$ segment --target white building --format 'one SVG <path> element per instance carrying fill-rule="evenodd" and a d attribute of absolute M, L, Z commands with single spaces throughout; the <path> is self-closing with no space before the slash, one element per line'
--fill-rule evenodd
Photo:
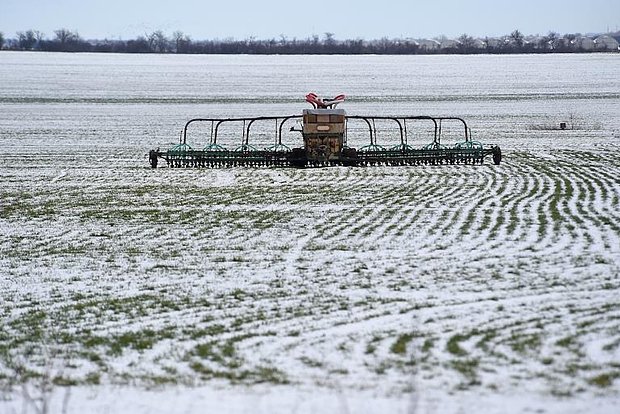
<path fill-rule="evenodd" d="M 457 48 L 460 44 L 461 43 L 456 40 L 450 39 L 442 39 L 440 43 L 440 48 L 443 49 Z"/>
<path fill-rule="evenodd" d="M 619 43 L 612 37 L 607 35 L 598 36 L 594 41 L 597 50 L 602 50 L 617 51 L 619 48 Z"/>
<path fill-rule="evenodd" d="M 582 36 L 580 36 L 571 41 L 571 43 L 574 48 L 585 50 L 593 50 L 596 48 L 596 44 L 594 40 L 588 37 Z"/>
<path fill-rule="evenodd" d="M 547 50 L 551 48 L 546 38 L 542 36 L 538 35 L 534 35 L 536 36 L 529 36 L 525 38 L 525 42 L 530 45 L 535 49 Z"/>
<path fill-rule="evenodd" d="M 472 47 L 476 49 L 482 49 L 486 48 L 486 44 L 482 39 L 476 38 L 473 42 Z"/>
<path fill-rule="evenodd" d="M 485 42 L 487 46 L 487 47 L 494 48 L 500 47 L 503 43 L 503 41 L 497 38 L 487 38 Z"/>
<path fill-rule="evenodd" d="M 440 48 L 440 44 L 438 41 L 429 39 L 422 39 L 417 41 L 418 44 L 421 50 L 427 50 L 429 51 L 433 50 L 437 50 Z"/>

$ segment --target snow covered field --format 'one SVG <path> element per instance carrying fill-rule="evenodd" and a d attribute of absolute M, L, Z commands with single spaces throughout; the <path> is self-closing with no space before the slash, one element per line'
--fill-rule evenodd
<path fill-rule="evenodd" d="M 1 52 L 0 61 L 0 177 L 0 412 L 142 412 L 321 413 L 616 412 L 620 399 L 620 83 L 618 55 L 358 57 L 141 56 Z M 350 114 L 457 115 L 467 119 L 476 139 L 503 147 L 504 161 L 500 166 L 407 167 L 295 169 L 150 170 L 147 150 L 175 142 L 185 121 L 191 117 L 292 114 L 302 112 L 305 92 L 350 95 L 344 107 Z M 561 132 L 558 122 L 567 122 L 569 129 Z"/>

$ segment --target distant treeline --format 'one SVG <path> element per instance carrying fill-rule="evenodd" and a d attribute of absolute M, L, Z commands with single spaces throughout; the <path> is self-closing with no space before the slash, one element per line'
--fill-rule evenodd
<path fill-rule="evenodd" d="M 292 39 L 282 36 L 278 39 L 259 40 L 254 38 L 239 40 L 234 39 L 194 40 L 180 31 L 174 32 L 170 38 L 160 30 L 129 40 L 83 40 L 77 32 L 64 29 L 54 30 L 54 37 L 50 39 L 39 31 L 31 30 L 17 32 L 15 38 L 6 38 L 0 31 L 0 49 L 69 52 L 157 53 L 202 54 L 392 54 L 470 54 L 489 53 L 493 54 L 516 53 L 567 53 L 601 51 L 618 51 L 618 46 L 609 46 L 607 42 L 603 48 L 580 40 L 584 39 L 594 41 L 577 34 L 560 35 L 551 31 L 545 36 L 524 36 L 518 29 L 508 35 L 497 38 L 476 39 L 466 34 L 461 35 L 458 39 L 451 40 L 443 36 L 432 40 L 394 39 L 385 38 L 367 41 L 362 39 L 348 40 L 336 40 L 333 33 L 325 33 L 323 37 L 315 35 L 305 39 Z M 614 41 L 620 40 L 620 32 L 606 36 Z"/>

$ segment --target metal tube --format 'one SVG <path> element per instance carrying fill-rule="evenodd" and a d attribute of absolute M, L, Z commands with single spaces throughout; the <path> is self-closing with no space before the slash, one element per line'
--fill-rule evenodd
<path fill-rule="evenodd" d="M 373 117 L 372 122 L 372 132 L 374 133 L 374 141 L 373 143 L 373 138 L 372 136 L 373 134 L 371 134 L 371 145 L 376 145 L 376 129 L 375 120 Z"/>
<path fill-rule="evenodd" d="M 278 119 L 283 117 L 266 116 L 264 117 L 255 117 L 233 118 L 194 118 L 187 121 L 183 129 L 182 134 L 182 143 L 186 144 L 188 128 L 190 124 L 198 122 L 209 122 L 216 123 L 215 129 L 213 132 L 213 144 L 217 144 L 217 136 L 219 127 L 222 123 L 229 122 L 254 121 L 261 120 L 265 120 Z M 287 119 L 297 117 L 302 117 L 299 115 L 292 115 L 284 118 Z M 212 128 L 213 131 L 213 125 Z"/>
<path fill-rule="evenodd" d="M 464 128 L 465 141 L 467 142 L 471 139 L 468 132 L 468 128 L 467 124 L 465 120 L 459 117 L 439 117 L 436 119 L 443 120 L 451 120 L 458 121 L 462 123 Z"/>
<path fill-rule="evenodd" d="M 300 118 L 302 118 L 302 115 L 293 115 L 291 116 L 287 116 L 283 118 L 281 123 L 280 123 L 278 135 L 278 144 L 282 144 L 282 132 L 283 126 L 285 122 L 291 119 Z"/>
<path fill-rule="evenodd" d="M 217 123 L 215 129 L 214 139 L 213 143 L 216 144 L 217 144 L 217 138 L 219 126 L 224 122 L 226 121 L 222 120 L 218 122 Z"/>
<path fill-rule="evenodd" d="M 407 135 L 406 128 L 404 131 L 400 120 L 431 120 L 434 124 L 435 129 L 434 134 L 434 142 L 440 143 L 441 133 L 441 127 L 438 121 L 445 120 L 455 120 L 463 123 L 466 142 L 471 139 L 466 122 L 462 118 L 456 117 L 407 116 L 398 117 L 390 116 L 346 116 L 344 120 L 353 119 L 361 119 L 368 125 L 371 144 L 375 144 L 376 140 L 376 128 L 372 128 L 375 120 L 395 120 L 399 125 L 402 143 L 407 143 Z M 291 116 L 279 117 L 270 116 L 260 117 L 228 118 L 194 118 L 186 122 L 182 132 L 182 143 L 187 144 L 187 134 L 189 125 L 196 122 L 212 122 L 212 144 L 217 144 L 217 137 L 219 130 L 219 126 L 224 123 L 233 122 L 250 121 L 250 125 L 243 129 L 246 145 L 249 141 L 249 132 L 250 126 L 253 122 L 261 120 L 276 120 L 276 124 L 281 119 L 278 130 L 278 143 L 281 145 L 283 124 L 290 119 L 302 118 L 302 115 L 289 115 Z M 215 122 L 215 129 L 213 127 Z"/>
<path fill-rule="evenodd" d="M 347 116 L 346 119 L 359 119 L 364 120 L 367 124 L 369 128 L 370 138 L 370 142 L 372 146 L 373 138 L 372 126 L 371 124 L 368 118 L 369 117 L 359 116 Z"/>
<path fill-rule="evenodd" d="M 247 129 L 245 135 L 245 145 L 249 145 L 249 141 L 250 129 L 251 125 L 253 124 L 255 120 L 253 119 L 249 121 L 247 125 Z M 244 122 L 244 127 L 245 125 L 245 120 Z"/>

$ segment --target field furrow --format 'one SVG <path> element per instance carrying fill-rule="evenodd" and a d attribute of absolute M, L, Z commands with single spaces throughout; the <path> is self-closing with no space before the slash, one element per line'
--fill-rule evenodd
<path fill-rule="evenodd" d="M 467 398 L 514 402 L 522 396 L 528 403 L 506 412 L 564 412 L 569 403 L 617 405 L 620 376 L 620 155 L 617 95 L 617 60 L 599 54 L 570 57 L 580 70 L 559 82 L 545 71 L 544 91 L 524 77 L 514 93 L 516 73 L 492 72 L 493 83 L 466 74 L 444 84 L 412 65 L 389 64 L 384 75 L 364 72 L 355 59 L 333 57 L 355 76 L 327 85 L 357 92 L 346 108 L 349 114 L 457 115 L 467 119 L 478 140 L 502 146 L 502 164 L 391 167 L 267 168 L 148 168 L 148 150 L 178 142 L 178 129 L 191 117 L 281 114 L 307 88 L 300 62 L 283 64 L 278 80 L 246 63 L 244 70 L 260 76 L 259 91 L 233 93 L 201 76 L 198 91 L 187 91 L 186 83 L 170 77 L 170 92 L 123 84 L 118 96 L 80 97 L 40 89 L 37 96 L 20 98 L 26 79 L 0 96 L 0 233 L 0 401 L 19 413 L 20 390 L 50 381 L 52 389 L 161 389 L 163 393 L 210 388 L 236 395 L 268 389 L 276 395 L 299 390 L 321 396 L 329 392 L 397 400 L 414 412 L 470 412 Z M 408 124 L 410 143 L 421 144 L 433 126 Z M 368 132 L 364 124 L 349 135 L 351 146 L 368 145 Z M 182 69 L 196 76 L 212 63 L 190 60 Z M 399 140 L 379 123 L 378 140 L 387 146 Z M 542 59 L 552 68 L 565 67 L 545 56 L 513 56 L 518 62 Z M 450 145 L 459 139 L 446 121 L 441 144 Z M 209 135 L 197 130 L 190 143 L 203 146 Z M 240 141 L 233 131 L 221 132 L 229 147 Z M 272 123 L 252 132 L 266 142 Z M 301 138 L 290 132 L 290 146 L 301 146 Z M 553 91 L 570 80 L 572 92 Z M 232 66 L 214 56 L 219 71 Z M 492 56 L 510 69 L 504 56 Z M 386 87 L 368 96 L 377 83 Z M 570 129 L 558 129 L 570 117 Z M 398 72 L 398 83 L 385 81 Z M 445 65 L 449 74 L 459 65 Z M 295 80 L 284 75 L 295 69 Z"/>

